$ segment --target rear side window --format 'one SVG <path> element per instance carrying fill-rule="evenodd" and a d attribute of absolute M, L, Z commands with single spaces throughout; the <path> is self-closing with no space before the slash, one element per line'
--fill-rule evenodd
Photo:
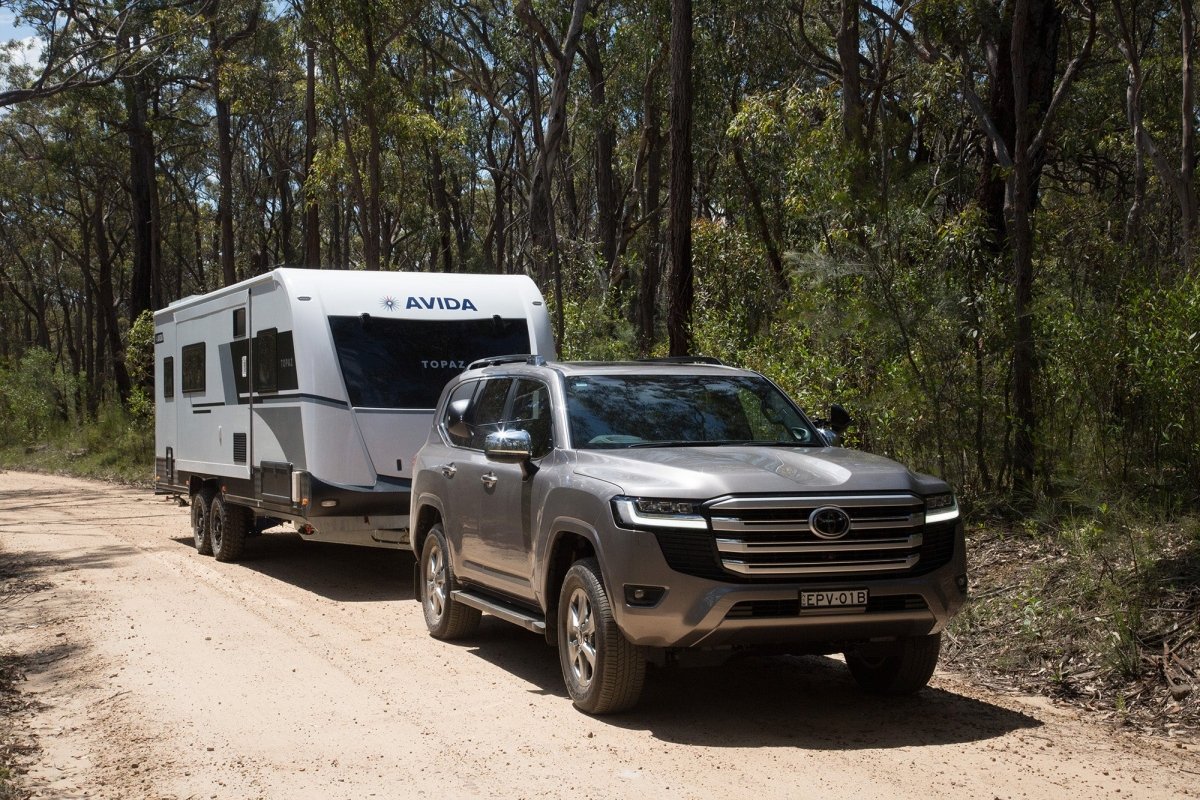
<path fill-rule="evenodd" d="M 507 377 L 485 381 L 469 411 L 467 420 L 470 427 L 471 435 L 468 446 L 474 449 L 482 450 L 487 434 L 503 429 L 503 414 L 512 380 Z"/>
<path fill-rule="evenodd" d="M 465 419 L 470 410 L 470 401 L 480 383 L 476 381 L 468 381 L 455 388 L 448 399 L 441 423 L 448 437 L 454 445 L 465 447 L 470 445 L 471 437 L 468 429 L 464 430 L 463 426 L 457 424 L 461 419 Z"/>
<path fill-rule="evenodd" d="M 495 318 L 457 320 L 425 320 L 397 319 L 366 314 L 359 316 L 330 316 L 329 322 L 341 371 L 352 407 L 435 409 L 443 387 L 475 360 L 490 356 L 530 353 L 528 323 L 522 318 L 511 319 Z"/>
<path fill-rule="evenodd" d="M 162 363 L 162 377 L 163 397 L 166 399 L 171 399 L 175 397 L 174 384 L 174 357 L 165 357 Z"/>
<path fill-rule="evenodd" d="M 182 351 L 182 392 L 187 393 L 201 393 L 205 391 L 205 344 L 202 342 L 183 346 Z"/>

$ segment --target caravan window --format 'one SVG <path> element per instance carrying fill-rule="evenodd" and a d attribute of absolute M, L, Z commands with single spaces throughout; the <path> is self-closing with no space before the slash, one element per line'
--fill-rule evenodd
<path fill-rule="evenodd" d="M 163 372 L 162 377 L 163 395 L 165 399 L 170 399 L 174 398 L 174 361 L 173 357 L 164 357 L 162 364 Z"/>
<path fill-rule="evenodd" d="M 364 315 L 360 316 L 330 316 L 329 322 L 343 377 L 352 407 L 434 409 L 445 384 L 474 360 L 489 356 L 530 353 L 530 341 L 526 319 L 422 320 L 398 319 Z"/>
<path fill-rule="evenodd" d="M 253 341 L 253 351 L 254 391 L 259 392 L 274 392 L 278 390 L 277 329 L 273 328 L 259 331 Z"/>
<path fill-rule="evenodd" d="M 201 393 L 205 391 L 205 344 L 202 342 L 186 345 L 182 348 L 182 392 L 187 393 Z"/>

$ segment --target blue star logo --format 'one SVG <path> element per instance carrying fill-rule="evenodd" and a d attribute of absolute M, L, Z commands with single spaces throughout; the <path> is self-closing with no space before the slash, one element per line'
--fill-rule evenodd
<path fill-rule="evenodd" d="M 395 310 L 397 306 L 397 301 L 394 297 L 386 296 L 380 301 L 381 307 L 390 312 Z"/>

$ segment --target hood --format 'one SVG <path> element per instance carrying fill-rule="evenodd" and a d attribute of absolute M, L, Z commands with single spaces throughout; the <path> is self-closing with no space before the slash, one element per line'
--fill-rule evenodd
<path fill-rule="evenodd" d="M 622 493 L 637 496 L 706 499 L 728 494 L 911 491 L 921 495 L 950 490 L 948 485 L 939 479 L 913 472 L 895 461 L 868 453 L 841 448 L 783 448 L 764 446 L 727 446 L 576 451 L 575 473 L 617 485 Z"/>

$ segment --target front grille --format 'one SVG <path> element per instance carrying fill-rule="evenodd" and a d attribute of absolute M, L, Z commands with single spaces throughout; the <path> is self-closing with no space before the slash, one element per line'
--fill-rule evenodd
<path fill-rule="evenodd" d="M 955 522 L 925 526 L 923 500 L 914 494 L 893 495 L 845 495 L 729 498 L 704 507 L 711 532 L 659 531 L 655 534 L 669 566 L 674 570 L 694 576 L 735 583 L 777 581 L 886 578 L 927 573 L 949 562 L 954 552 Z M 808 519 L 814 510 L 828 505 L 844 510 L 850 518 L 849 532 L 837 539 L 822 538 L 811 530 Z"/>

